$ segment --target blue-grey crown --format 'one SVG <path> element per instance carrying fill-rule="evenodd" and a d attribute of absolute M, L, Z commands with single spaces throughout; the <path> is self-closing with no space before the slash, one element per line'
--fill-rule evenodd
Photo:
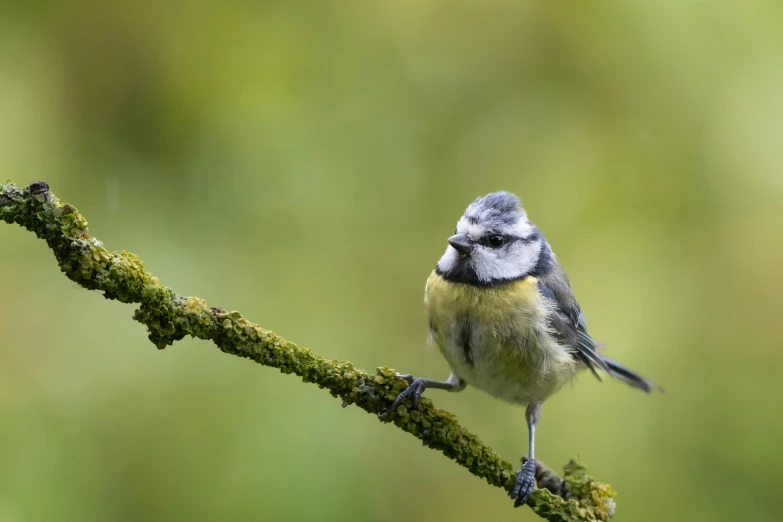
<path fill-rule="evenodd" d="M 515 223 L 525 217 L 525 212 L 521 207 L 519 198 L 514 194 L 504 191 L 500 191 L 478 198 L 469 206 L 465 212 L 465 217 L 471 222 L 476 223 L 480 222 L 485 223 L 499 223 L 510 225 Z"/>

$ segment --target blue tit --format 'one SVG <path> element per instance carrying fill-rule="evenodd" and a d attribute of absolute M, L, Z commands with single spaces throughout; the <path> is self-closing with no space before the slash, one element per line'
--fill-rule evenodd
<path fill-rule="evenodd" d="M 526 418 L 529 430 L 529 451 L 510 494 L 517 507 L 526 503 L 535 486 L 534 439 L 542 403 L 566 384 L 580 371 L 587 369 L 600 380 L 599 370 L 647 393 L 655 387 L 653 383 L 596 351 L 597 344 L 588 333 L 584 316 L 572 292 L 568 279 L 543 235 L 529 219 L 516 196 L 506 192 L 497 192 L 477 199 L 469 206 L 457 224 L 455 235 L 449 238 L 446 251 L 427 280 L 425 291 L 425 302 L 429 320 L 429 339 L 446 359 L 453 373 L 443 382 L 402 375 L 410 384 L 397 398 L 389 411 L 394 412 L 399 404 L 409 396 L 416 405 L 425 388 L 437 388 L 455 392 L 461 391 L 469 384 L 505 401 L 526 406 Z"/>

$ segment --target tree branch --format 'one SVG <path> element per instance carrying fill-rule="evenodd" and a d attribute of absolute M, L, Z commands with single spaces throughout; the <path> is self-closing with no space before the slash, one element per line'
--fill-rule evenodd
<path fill-rule="evenodd" d="M 392 418 L 383 414 L 407 383 L 391 369 L 381 366 L 373 376 L 355 367 L 351 362 L 328 360 L 249 321 L 238 312 L 208 306 L 204 299 L 179 295 L 161 284 L 147 271 L 139 258 L 130 252 L 109 252 L 99 240 L 89 235 L 86 221 L 73 205 L 61 203 L 50 191 L 47 182 L 40 181 L 20 189 L 9 179 L 5 185 L 0 185 L 0 218 L 9 223 L 16 223 L 45 240 L 54 253 L 60 267 L 67 277 L 87 289 L 101 291 L 106 298 L 140 305 L 132 317 L 147 327 L 150 341 L 162 349 L 187 335 L 214 342 L 223 352 L 251 359 L 260 364 L 298 375 L 305 382 L 314 383 L 342 400 L 343 406 L 354 405 L 411 434 L 492 485 L 510 491 L 515 479 L 514 467 L 457 422 L 456 417 L 449 412 L 435 408 L 429 398 L 422 398 L 416 410 L 409 401 L 399 407 Z M 573 458 L 566 466 L 563 481 L 541 464 L 537 470 L 538 486 L 527 504 L 540 516 L 552 522 L 607 521 L 614 512 L 614 490 L 588 476 L 584 467 Z"/>

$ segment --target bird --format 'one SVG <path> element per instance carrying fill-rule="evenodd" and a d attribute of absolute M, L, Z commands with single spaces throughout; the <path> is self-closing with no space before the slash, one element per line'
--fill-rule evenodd
<path fill-rule="evenodd" d="M 445 381 L 415 378 L 411 374 L 399 375 L 409 383 L 387 411 L 393 414 L 404 400 L 411 398 L 415 409 L 423 392 L 429 388 L 460 392 L 470 385 L 508 403 L 524 406 L 528 430 L 528 452 L 509 494 L 516 507 L 526 504 L 535 488 L 535 430 L 540 417 L 542 403 L 570 382 L 579 372 L 587 370 L 602 381 L 599 371 L 646 393 L 660 388 L 654 383 L 599 352 L 599 345 L 588 333 L 585 317 L 572 291 L 569 280 L 543 234 L 530 220 L 518 197 L 502 190 L 478 198 L 469 205 L 457 223 L 454 235 L 448 238 L 446 250 L 427 279 L 424 300 L 428 318 L 428 342 L 438 348 L 452 371 Z"/>

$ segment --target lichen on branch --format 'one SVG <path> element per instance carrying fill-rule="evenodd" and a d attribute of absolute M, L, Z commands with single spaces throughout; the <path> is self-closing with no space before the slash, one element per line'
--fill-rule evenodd
<path fill-rule="evenodd" d="M 224 352 L 253 360 L 257 363 L 299 376 L 303 381 L 316 384 L 342 400 L 343 406 L 354 405 L 415 436 L 425 445 L 440 452 L 489 484 L 510 491 L 516 477 L 513 464 L 503 459 L 460 424 L 453 414 L 435 407 L 429 398 L 423 397 L 415 410 L 408 400 L 389 416 L 386 411 L 407 383 L 388 367 L 379 367 L 373 376 L 346 361 L 328 360 L 311 351 L 286 340 L 248 320 L 238 312 L 208 306 L 204 299 L 179 295 L 159 283 L 136 255 L 125 251 L 111 252 L 98 240 L 89 234 L 85 218 L 70 204 L 62 203 L 51 192 L 47 183 L 40 181 L 21 189 L 10 180 L 0 187 L 0 220 L 20 225 L 45 240 L 54 253 L 60 268 L 68 278 L 85 288 L 102 292 L 107 299 L 140 304 L 132 317 L 147 327 L 149 340 L 160 350 L 188 335 L 213 342 Z M 541 517 L 554 522 L 606 521 L 613 515 L 615 493 L 611 488 L 592 479 L 578 461 L 572 459 L 565 467 L 563 480 L 537 462 L 538 487 L 527 503 Z"/>

